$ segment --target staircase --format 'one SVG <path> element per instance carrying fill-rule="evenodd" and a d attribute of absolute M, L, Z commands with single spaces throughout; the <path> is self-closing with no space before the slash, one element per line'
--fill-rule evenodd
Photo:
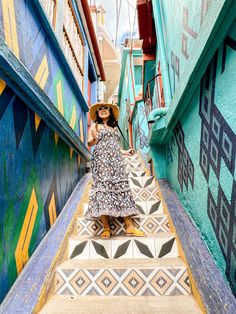
<path fill-rule="evenodd" d="M 40 313 L 144 313 L 202 313 L 192 295 L 186 266 L 179 257 L 175 236 L 170 232 L 168 219 L 163 210 L 162 200 L 160 199 L 156 182 L 154 176 L 148 176 L 142 162 L 138 155 L 130 157 L 125 157 L 126 167 L 130 182 L 130 186 L 140 213 L 140 217 L 134 219 L 136 226 L 144 230 L 148 237 L 143 238 L 125 237 L 124 222 L 120 218 L 113 220 L 111 224 L 112 235 L 111 239 L 101 239 L 100 235 L 103 229 L 101 222 L 86 221 L 83 217 L 79 217 L 77 222 L 78 232 L 76 236 L 69 239 L 69 245 L 68 260 L 62 263 L 56 270 L 55 283 L 55 292 L 53 296 L 46 304 Z M 89 204 L 84 204 L 84 214 L 86 211 Z"/>

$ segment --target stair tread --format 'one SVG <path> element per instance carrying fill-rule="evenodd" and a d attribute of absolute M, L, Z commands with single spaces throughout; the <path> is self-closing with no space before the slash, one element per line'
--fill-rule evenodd
<path fill-rule="evenodd" d="M 58 314 L 67 313 L 71 313 L 103 314 L 109 313 L 118 314 L 131 314 L 168 313 L 183 314 L 187 313 L 196 314 L 201 312 L 193 296 L 134 296 L 130 297 L 116 296 L 68 296 L 54 295 L 46 304 L 40 312 L 42 314 L 50 314 L 54 313 Z"/>
<path fill-rule="evenodd" d="M 145 237 L 136 237 L 132 236 L 132 237 L 121 235 L 114 235 L 109 239 L 103 239 L 99 236 L 93 235 L 95 236 L 87 235 L 77 235 L 73 237 L 72 237 L 68 240 L 74 240 L 72 241 L 81 240 L 103 240 L 107 241 L 112 240 L 118 240 L 116 241 L 122 240 L 126 240 L 133 239 L 137 240 L 150 238 L 153 239 L 159 239 L 159 238 L 163 239 L 168 238 L 172 238 L 176 236 L 172 233 L 168 232 L 161 232 L 159 233 L 154 233 L 156 234 L 151 233 L 147 233 L 147 236 Z"/>
<path fill-rule="evenodd" d="M 149 269 L 161 267 L 169 268 L 178 267 L 186 267 L 185 263 L 178 257 L 171 258 L 166 258 L 160 259 L 156 258 L 150 259 L 143 258 L 131 259 L 110 259 L 84 260 L 76 259 L 66 260 L 57 267 L 67 269 L 86 268 L 141 268 L 145 268 Z"/>
<path fill-rule="evenodd" d="M 169 218 L 168 217 L 165 213 L 158 213 L 160 214 L 155 214 L 147 215 L 141 214 L 136 217 L 134 217 L 135 219 L 142 218 L 158 218 L 165 217 Z M 78 216 L 78 219 L 85 219 L 85 216 Z M 89 203 L 84 203 L 84 205 L 86 205 Z M 117 218 L 119 217 L 115 218 L 115 219 L 119 219 Z"/>

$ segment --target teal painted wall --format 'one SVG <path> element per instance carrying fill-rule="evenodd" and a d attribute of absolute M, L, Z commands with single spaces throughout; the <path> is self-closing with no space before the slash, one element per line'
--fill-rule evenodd
<path fill-rule="evenodd" d="M 200 83 L 195 89 L 195 93 L 174 129 L 164 151 L 156 144 L 152 149 L 152 155 L 154 160 L 156 174 L 161 166 L 160 160 L 166 159 L 166 175 L 171 185 L 177 193 L 183 205 L 205 241 L 216 263 L 221 270 L 227 282 L 231 285 L 232 291 L 236 294 L 236 169 L 235 165 L 236 151 L 236 78 L 235 70 L 236 66 L 236 22 L 234 22 L 223 42 L 221 42 Z M 175 2 L 167 0 L 161 2 L 167 61 L 169 65 L 169 74 L 173 96 L 176 89 L 181 83 L 181 79 L 191 57 L 198 48 L 194 43 L 201 30 L 202 22 L 211 8 L 211 0 L 196 1 L 184 0 Z M 163 157 L 158 160 L 158 154 Z"/>
<path fill-rule="evenodd" d="M 147 117 L 148 113 L 143 101 L 138 100 L 136 99 L 142 95 L 143 79 L 143 67 L 137 64 L 142 56 L 142 50 L 133 50 L 131 55 L 129 49 L 123 51 L 122 62 L 122 69 L 120 81 L 119 86 L 119 105 L 120 109 L 119 124 L 127 140 L 129 141 L 128 131 L 127 133 L 129 123 L 128 121 L 132 111 L 132 135 L 133 145 L 136 151 L 139 151 L 144 154 L 147 154 L 149 150 L 148 143 L 148 137 L 149 129 L 147 121 Z M 128 148 L 124 141 L 123 142 L 124 148 Z"/>
<path fill-rule="evenodd" d="M 200 1 L 190 0 L 173 1 L 171 0 L 160 0 L 163 27 L 167 62 L 169 66 L 169 75 L 171 86 L 171 91 L 173 96 L 175 90 L 179 83 L 182 75 L 188 64 L 188 61 L 194 51 L 195 47 L 194 45 L 202 24 L 208 11 L 211 6 L 212 0 L 198 0 Z M 156 9 L 157 3 L 156 1 L 152 1 L 154 12 Z"/>

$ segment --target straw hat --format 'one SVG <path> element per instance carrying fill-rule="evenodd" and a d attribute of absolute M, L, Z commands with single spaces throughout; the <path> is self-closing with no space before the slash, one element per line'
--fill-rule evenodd
<path fill-rule="evenodd" d="M 93 121 L 96 122 L 97 118 L 97 108 L 104 106 L 110 107 L 114 116 L 114 117 L 117 122 L 119 115 L 119 108 L 116 104 L 108 103 L 96 103 L 92 105 L 91 106 L 89 110 L 90 116 Z"/>

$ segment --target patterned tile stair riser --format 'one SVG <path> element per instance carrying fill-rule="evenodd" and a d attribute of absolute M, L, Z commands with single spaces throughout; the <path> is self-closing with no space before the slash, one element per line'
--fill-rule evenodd
<path fill-rule="evenodd" d="M 82 217 L 77 218 L 78 236 L 69 239 L 68 260 L 57 267 L 55 279 L 55 294 L 60 297 L 87 296 L 89 303 L 92 296 L 104 296 L 109 297 L 127 296 L 135 298 L 142 296 L 146 299 L 152 296 L 179 296 L 189 297 L 191 290 L 186 266 L 179 257 L 175 236 L 169 232 L 169 221 L 163 212 L 163 208 L 154 177 L 148 176 L 138 154 L 131 157 L 124 157 L 131 190 L 141 215 L 134 219 L 136 226 L 146 231 L 147 237 L 143 238 L 128 237 L 124 235 L 124 222 L 120 217 L 110 222 L 113 236 L 109 239 L 101 239 L 100 235 L 103 229 L 101 221 L 90 221 Z M 84 204 L 84 216 L 89 204 Z"/>
<path fill-rule="evenodd" d="M 92 236 L 78 236 L 69 240 L 69 251 L 68 258 L 73 259 L 86 259 L 90 260 L 97 259 L 125 259 L 129 258 L 133 259 L 144 258 L 162 258 L 177 257 L 179 256 L 175 237 L 169 233 L 162 233 L 158 234 L 151 234 L 144 238 L 115 236 L 109 239 L 102 239 L 98 236 L 90 237 Z"/>
<path fill-rule="evenodd" d="M 86 267 L 83 263 L 80 267 L 81 262 L 69 269 L 65 266 L 61 266 L 57 268 L 56 276 L 55 280 L 56 286 L 55 290 L 56 294 L 65 295 L 102 295 L 117 296 L 121 295 L 126 296 L 166 296 L 187 295 L 191 294 L 189 279 L 185 265 L 175 266 L 168 266 L 149 265 L 143 261 L 142 262 L 143 266 L 136 266 L 132 267 L 128 266 L 124 267 L 115 266 L 109 267 L 104 263 L 98 267 Z"/>
<path fill-rule="evenodd" d="M 140 229 L 145 231 L 146 234 L 153 233 L 169 232 L 169 224 L 167 216 L 163 215 L 153 215 L 150 217 L 143 215 L 138 216 L 140 217 L 134 218 L 135 226 Z M 100 235 L 103 230 L 103 226 L 101 221 L 89 221 L 82 217 L 80 217 L 77 222 L 78 228 L 78 235 L 84 236 L 85 235 L 89 236 Z M 125 236 L 125 226 L 124 222 L 122 218 L 116 218 L 110 222 L 111 232 L 112 230 L 112 235 L 120 235 Z"/>

